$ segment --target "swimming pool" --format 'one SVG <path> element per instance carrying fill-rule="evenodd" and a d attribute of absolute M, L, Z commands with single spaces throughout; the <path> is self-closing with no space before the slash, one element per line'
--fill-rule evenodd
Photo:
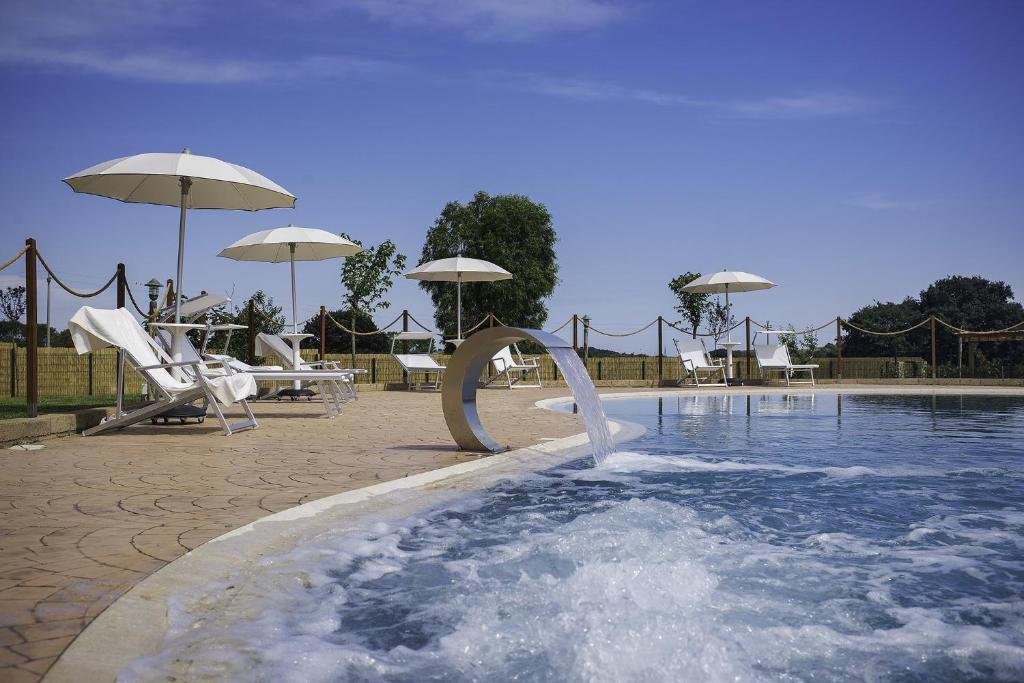
<path fill-rule="evenodd" d="M 190 681 L 246 670 L 246 679 L 283 681 L 568 680 L 1021 680 L 1024 666 L 1024 397 L 804 394 L 638 398 L 606 402 L 609 416 L 643 424 L 648 432 L 596 469 L 588 459 L 508 481 L 437 508 L 351 534 L 322 536 L 266 563 L 280 581 L 231 633 L 217 633 L 180 618 L 161 655 L 136 662 L 122 675 L 125 680 L 156 679 L 188 660 Z"/>

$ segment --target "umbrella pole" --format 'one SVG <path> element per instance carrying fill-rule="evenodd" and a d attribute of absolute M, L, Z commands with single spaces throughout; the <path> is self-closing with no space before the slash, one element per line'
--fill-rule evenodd
<path fill-rule="evenodd" d="M 191 177 L 183 176 L 178 179 L 181 189 L 178 247 L 176 281 L 174 323 L 180 323 L 180 307 L 181 303 L 185 232 L 187 203 L 192 181 Z"/>
<path fill-rule="evenodd" d="M 461 283 L 462 277 L 461 272 L 457 274 L 457 339 L 461 339 Z"/>
<path fill-rule="evenodd" d="M 295 243 L 289 243 L 290 257 L 291 279 L 292 300 L 293 318 L 293 333 L 297 333 L 297 300 L 296 285 L 295 262 Z"/>
<path fill-rule="evenodd" d="M 727 335 L 727 341 L 731 343 L 731 306 L 729 298 L 729 291 L 728 284 L 725 284 L 725 290 L 726 302 L 727 318 L 726 323 L 729 328 Z"/>

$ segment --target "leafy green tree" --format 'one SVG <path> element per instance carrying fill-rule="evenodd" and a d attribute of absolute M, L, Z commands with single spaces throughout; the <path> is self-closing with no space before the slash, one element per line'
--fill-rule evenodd
<path fill-rule="evenodd" d="M 513 274 L 512 280 L 483 283 L 464 283 L 462 287 L 463 320 L 472 325 L 492 312 L 507 324 L 540 329 L 548 318 L 545 300 L 552 294 L 557 283 L 558 267 L 554 248 L 557 240 L 551 217 L 545 206 L 522 195 L 490 195 L 479 191 L 468 204 L 453 201 L 447 204 L 427 234 L 421 257 L 422 262 L 461 255 L 493 262 Z M 454 333 L 456 326 L 456 288 L 454 283 L 421 281 L 419 286 L 429 293 L 435 309 L 435 322 L 439 330 Z"/>
<path fill-rule="evenodd" d="M 1024 307 L 1014 301 L 1011 287 L 1003 281 L 991 281 L 979 276 L 949 276 L 935 282 L 920 293 L 920 307 L 923 315 L 932 315 L 960 328 L 975 331 L 1000 330 L 1024 320 Z M 956 364 L 958 355 L 958 341 L 954 332 L 939 324 L 937 331 L 937 360 L 939 364 Z M 982 351 L 992 358 L 1002 358 L 1014 353 L 1011 343 L 990 343 Z"/>
<path fill-rule="evenodd" d="M 11 341 L 15 342 L 19 337 L 23 337 L 24 331 L 18 332 L 19 320 L 25 313 L 27 307 L 26 300 L 26 287 L 22 285 L 7 287 L 0 291 L 0 311 L 9 322 L 8 331 Z"/>
<path fill-rule="evenodd" d="M 213 324 L 232 324 L 249 325 L 248 307 L 251 300 L 254 304 L 255 314 L 255 333 L 279 334 L 284 328 L 285 320 L 282 307 L 275 304 L 273 299 L 262 290 L 257 290 L 252 296 L 241 304 L 231 308 L 224 306 L 213 309 L 209 314 Z M 253 361 L 248 356 L 246 331 L 240 330 L 231 335 L 230 347 L 225 352 L 234 357 Z M 224 351 L 222 339 L 214 341 L 210 348 L 214 352 L 220 353 Z"/>
<path fill-rule="evenodd" d="M 896 360 L 899 356 L 922 355 L 929 344 L 927 325 L 905 334 L 888 336 L 871 335 L 850 329 L 843 343 L 843 353 L 847 356 L 889 356 Z M 925 315 L 921 310 L 919 302 L 915 298 L 907 297 L 901 302 L 877 302 L 859 309 L 849 317 L 849 321 L 860 328 L 881 332 L 890 332 L 907 328 L 921 321 Z"/>
<path fill-rule="evenodd" d="M 709 294 L 684 291 L 683 287 L 699 277 L 700 273 L 687 272 L 672 279 L 669 283 L 669 287 L 676 296 L 679 302 L 674 308 L 688 324 L 692 331 L 692 337 L 696 339 L 698 328 L 708 309 Z"/>
<path fill-rule="evenodd" d="M 717 348 L 720 340 L 735 323 L 735 318 L 731 314 L 729 308 L 721 302 L 720 298 L 716 297 L 716 299 L 709 302 L 707 309 L 707 325 L 708 333 L 713 337 L 715 346 Z"/>
<path fill-rule="evenodd" d="M 371 316 L 363 311 L 348 309 L 341 309 L 327 312 L 332 318 L 359 332 L 369 333 L 377 330 L 377 325 Z M 356 353 L 387 353 L 390 349 L 390 334 L 383 332 L 379 332 L 375 334 L 356 335 Z M 350 352 L 351 344 L 347 335 L 336 327 L 328 320 L 326 324 L 326 340 L 325 349 L 326 353 L 335 354 Z M 318 349 L 320 341 L 319 335 L 320 331 L 318 317 L 305 323 L 303 332 L 314 336 L 308 341 Z M 354 316 L 355 328 L 350 324 Z"/>
<path fill-rule="evenodd" d="M 343 299 L 347 305 L 350 334 L 351 363 L 354 368 L 357 349 L 357 337 L 359 312 L 369 315 L 376 311 L 389 308 L 391 303 L 384 298 L 394 283 L 394 277 L 401 275 L 406 263 L 406 257 L 397 251 L 396 245 L 389 239 L 375 246 L 363 248 L 361 252 L 345 259 L 341 269 L 341 283 L 345 290 Z M 342 236 L 360 246 L 362 242 L 342 233 Z"/>

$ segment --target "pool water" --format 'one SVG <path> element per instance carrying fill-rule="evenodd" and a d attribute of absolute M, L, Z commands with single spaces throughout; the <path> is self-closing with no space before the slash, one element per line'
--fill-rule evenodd
<path fill-rule="evenodd" d="M 284 681 L 843 681 L 1024 680 L 1024 398 L 986 396 L 768 395 L 616 399 L 605 404 L 609 416 L 643 424 L 649 431 L 596 469 L 589 459 L 506 482 L 447 506 L 358 533 L 319 539 L 274 562 L 284 581 L 242 631 L 219 643 L 245 642 L 245 646 L 197 647 L 196 634 L 182 627 L 160 656 L 135 663 L 125 680 L 153 678 L 187 647 L 196 679 L 244 667 L 247 680 Z"/>

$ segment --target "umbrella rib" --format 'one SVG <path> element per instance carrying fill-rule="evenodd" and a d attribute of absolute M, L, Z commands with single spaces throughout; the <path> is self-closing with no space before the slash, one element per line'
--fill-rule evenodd
<path fill-rule="evenodd" d="M 141 179 L 137 185 L 126 195 L 123 201 L 130 202 L 133 196 L 149 178 L 149 174 L 143 175 Z"/>

